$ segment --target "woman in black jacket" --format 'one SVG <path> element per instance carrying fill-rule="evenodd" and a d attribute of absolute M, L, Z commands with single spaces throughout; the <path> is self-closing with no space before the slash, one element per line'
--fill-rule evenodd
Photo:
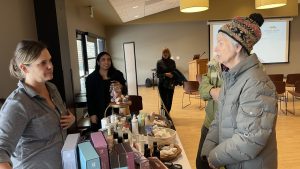
<path fill-rule="evenodd" d="M 174 72 L 176 68 L 176 66 L 175 61 L 171 59 L 171 54 L 169 49 L 168 48 L 164 48 L 162 52 L 162 59 L 160 59 L 157 63 L 157 77 L 159 78 L 159 82 L 158 87 L 161 99 L 166 108 L 168 112 L 169 113 L 171 109 L 174 91 Z M 170 115 L 168 114 L 165 115 L 169 116 Z"/>
<path fill-rule="evenodd" d="M 106 108 L 109 104 L 111 99 L 110 96 L 110 87 L 111 83 L 119 83 L 122 87 L 122 93 L 125 94 L 127 93 L 126 81 L 123 76 L 123 73 L 116 69 L 113 65 L 110 54 L 106 52 L 101 52 L 96 59 L 96 63 L 95 70 L 91 74 L 87 76 L 86 83 L 86 95 L 87 99 L 88 113 L 90 117 L 91 123 L 91 130 L 98 130 L 101 126 L 100 120 L 104 117 L 104 113 Z M 110 115 L 111 111 L 107 111 L 108 115 Z"/>

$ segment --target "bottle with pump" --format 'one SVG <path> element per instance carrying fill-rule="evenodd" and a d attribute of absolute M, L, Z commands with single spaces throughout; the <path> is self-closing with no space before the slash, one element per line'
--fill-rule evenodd
<path fill-rule="evenodd" d="M 133 115 L 133 117 L 131 121 L 132 129 L 132 134 L 134 135 L 138 135 L 139 134 L 138 127 L 138 121 L 136 115 Z"/>

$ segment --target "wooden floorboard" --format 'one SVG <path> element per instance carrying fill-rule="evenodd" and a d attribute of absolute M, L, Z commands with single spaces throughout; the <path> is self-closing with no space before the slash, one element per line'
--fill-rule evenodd
<path fill-rule="evenodd" d="M 200 104 L 198 99 L 191 99 L 192 102 L 191 105 L 183 109 L 181 104 L 182 100 L 183 90 L 181 86 L 176 87 L 173 99 L 173 104 L 171 112 L 171 115 L 175 124 L 178 133 L 192 168 L 196 168 L 195 165 L 195 160 L 199 142 L 200 136 L 200 129 L 202 125 L 204 119 L 205 113 L 204 109 L 200 109 Z M 276 130 L 277 134 L 278 150 L 278 169 L 295 169 L 300 168 L 300 115 L 300 100 L 295 99 L 296 116 L 289 113 L 286 115 L 279 111 L 278 116 Z M 147 112 L 147 113 L 159 111 L 159 101 L 157 86 L 153 91 L 153 88 L 139 87 L 139 93 L 143 99 L 143 108 L 142 112 Z M 292 99 L 289 95 L 288 110 L 293 111 L 292 106 Z M 188 104 L 188 96 L 186 95 L 184 99 L 184 104 Z M 282 109 L 284 109 L 286 105 L 282 104 Z M 202 106 L 204 106 L 204 102 L 202 100 Z"/>

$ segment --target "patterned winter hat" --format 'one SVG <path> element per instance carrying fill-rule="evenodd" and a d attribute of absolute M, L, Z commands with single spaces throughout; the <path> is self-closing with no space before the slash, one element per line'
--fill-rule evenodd
<path fill-rule="evenodd" d="M 226 34 L 232 38 L 245 48 L 249 55 L 252 50 L 254 45 L 259 41 L 261 37 L 261 33 L 260 26 L 263 24 L 264 20 L 261 14 L 255 13 L 253 14 L 252 14 L 248 17 L 242 18 L 244 17 L 237 17 L 233 19 L 230 23 L 224 25 L 220 28 L 219 32 L 222 32 Z"/>

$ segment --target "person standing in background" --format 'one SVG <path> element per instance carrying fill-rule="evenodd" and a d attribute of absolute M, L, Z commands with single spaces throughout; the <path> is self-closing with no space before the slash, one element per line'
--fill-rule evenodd
<path fill-rule="evenodd" d="M 218 110 L 215 115 L 215 118 L 210 127 L 202 149 L 201 155 L 203 159 L 207 159 L 211 168 L 216 169 L 224 166 L 228 169 L 277 169 L 277 150 L 276 131 L 275 129 L 278 109 L 277 106 L 277 96 L 276 89 L 273 83 L 263 70 L 256 54 L 251 54 L 254 45 L 260 40 L 261 36 L 260 26 L 263 24 L 264 20 L 261 14 L 255 13 L 247 17 L 236 17 L 229 23 L 222 26 L 218 32 L 217 41 L 217 45 L 214 50 L 216 53 L 216 59 L 221 63 L 228 67 L 229 71 L 222 73 L 223 83 L 219 97 Z"/>
<path fill-rule="evenodd" d="M 157 62 L 156 69 L 157 77 L 159 78 L 159 82 L 158 87 L 160 96 L 163 103 L 163 104 L 168 112 L 167 112 L 166 116 L 169 118 L 172 105 L 174 90 L 175 87 L 174 82 L 174 76 L 173 72 L 175 71 L 176 67 L 175 61 L 171 59 L 171 53 L 169 49 L 168 48 L 164 48 L 162 51 L 162 58 Z"/>
<path fill-rule="evenodd" d="M 98 131 L 99 128 L 101 128 L 101 120 L 104 116 L 105 110 L 111 101 L 110 91 L 110 87 L 113 82 L 115 86 L 116 85 L 120 85 L 123 94 L 127 94 L 126 80 L 124 78 L 122 72 L 118 70 L 114 67 L 112 62 L 111 55 L 107 52 L 102 52 L 97 55 L 95 69 L 91 74 L 87 76 L 86 83 L 86 95 L 87 99 L 88 113 L 90 117 L 91 125 L 91 131 Z M 107 115 L 112 114 L 109 110 Z"/>
<path fill-rule="evenodd" d="M 61 151 L 66 137 L 66 129 L 70 127 L 74 122 L 75 118 L 71 112 L 67 110 L 55 85 L 49 82 L 53 77 L 53 66 L 51 60 L 51 56 L 45 45 L 40 42 L 35 41 L 23 40 L 17 46 L 15 52 L 15 56 L 11 59 L 9 67 L 11 75 L 19 79 L 18 86 L 8 97 L 2 107 L 0 113 L 0 169 L 38 169 L 62 169 Z"/>
<path fill-rule="evenodd" d="M 200 96 L 203 100 L 208 101 L 207 106 L 206 104 L 205 112 L 206 112 L 204 121 L 201 130 L 201 136 L 198 148 L 198 151 L 196 159 L 196 165 L 197 169 L 210 169 L 210 168 L 207 161 L 204 161 L 201 157 L 201 153 L 202 147 L 210 126 L 212 121 L 213 121 L 216 111 L 217 111 L 218 103 L 217 101 L 219 96 L 220 90 L 220 88 L 223 82 L 222 77 L 222 71 L 226 71 L 229 69 L 222 65 L 218 63 L 214 57 L 208 64 L 208 70 L 207 74 L 203 75 L 200 84 L 199 90 Z"/>

